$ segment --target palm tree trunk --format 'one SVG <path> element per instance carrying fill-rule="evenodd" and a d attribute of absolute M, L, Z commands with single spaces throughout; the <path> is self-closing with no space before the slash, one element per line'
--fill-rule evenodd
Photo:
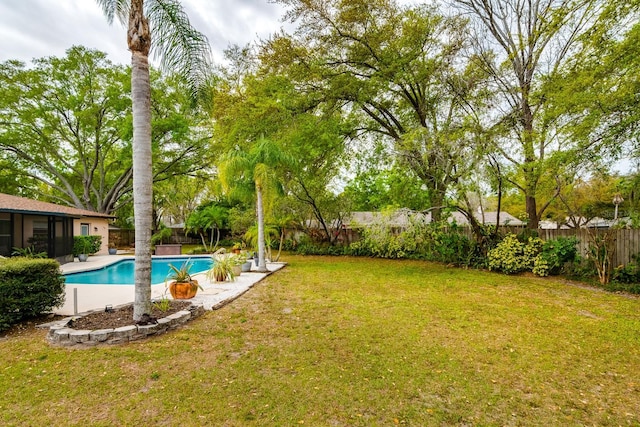
<path fill-rule="evenodd" d="M 198 234 L 201 238 L 201 239 L 205 252 L 208 252 L 208 249 L 206 240 L 205 236 L 202 232 L 198 232 Z"/>
<path fill-rule="evenodd" d="M 278 252 L 275 258 L 276 259 L 272 259 L 273 262 L 278 262 L 281 255 L 285 233 L 285 231 L 284 226 L 281 230 L 279 242 Z"/>
<path fill-rule="evenodd" d="M 216 240 L 214 248 L 214 251 L 217 248 L 220 240 L 220 228 L 216 227 L 215 226 L 216 234 Z"/>
<path fill-rule="evenodd" d="M 150 83 L 148 56 L 150 45 L 150 36 L 148 24 L 143 13 L 143 0 L 132 0 L 129 18 L 128 41 L 132 56 L 132 99 L 133 121 L 133 189 L 135 233 L 135 291 L 133 319 L 137 321 L 145 314 L 149 314 L 151 310 L 151 235 L 153 214 L 152 209 L 152 182 L 151 130 Z"/>
<path fill-rule="evenodd" d="M 256 185 L 257 201 L 256 206 L 257 204 L 258 230 L 258 265 L 257 272 L 265 272 L 267 271 L 265 259 L 265 249 L 264 226 L 264 217 L 263 208 L 262 193 L 262 189 L 260 185 Z"/>

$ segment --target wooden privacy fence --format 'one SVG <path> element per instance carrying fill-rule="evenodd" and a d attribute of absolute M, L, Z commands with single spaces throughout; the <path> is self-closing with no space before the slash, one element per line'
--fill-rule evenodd
<path fill-rule="evenodd" d="M 613 233 L 613 237 L 615 244 L 615 251 L 613 259 L 613 266 L 625 265 L 633 260 L 633 256 L 640 253 L 640 229 L 582 229 L 540 229 L 534 230 L 540 238 L 545 241 L 556 239 L 560 237 L 567 238 L 574 236 L 578 239 L 578 251 L 581 256 L 585 257 L 589 249 L 589 244 L 593 236 L 601 236 L 607 233 Z M 500 230 L 503 235 L 508 233 L 519 234 L 527 229 L 520 227 L 500 227 Z M 460 229 L 468 238 L 473 239 L 472 230 L 467 227 Z"/>
<path fill-rule="evenodd" d="M 133 247 L 135 242 L 135 230 L 119 229 L 117 230 L 109 230 L 109 243 L 120 248 L 129 247 Z M 172 229 L 172 235 L 167 243 L 176 244 L 201 244 L 200 238 L 191 236 L 186 236 L 183 229 Z"/>
<path fill-rule="evenodd" d="M 634 256 L 640 253 L 640 229 L 574 229 L 544 230 L 537 230 L 540 238 L 544 240 L 554 239 L 560 237 L 568 237 L 575 236 L 579 241 L 578 245 L 579 253 L 583 256 L 587 255 L 590 239 L 589 232 L 594 236 L 598 235 L 601 236 L 608 232 L 613 234 L 615 245 L 615 253 L 613 259 L 613 266 L 625 265 L 632 261 Z"/>
<path fill-rule="evenodd" d="M 578 250 L 580 255 L 584 257 L 587 255 L 591 238 L 589 232 L 594 236 L 601 236 L 608 232 L 614 233 L 615 249 L 613 260 L 613 266 L 625 265 L 632 261 L 634 256 L 640 253 L 640 229 L 595 229 L 540 229 L 534 230 L 542 240 L 551 240 L 560 237 L 568 238 L 573 236 L 578 239 Z M 340 243 L 347 244 L 360 240 L 361 234 L 358 229 L 351 228 L 341 231 L 346 238 L 339 240 Z M 501 234 L 513 233 L 517 235 L 527 230 L 522 227 L 506 227 L 500 227 Z M 459 227 L 461 233 L 470 239 L 474 238 L 470 227 Z M 392 232 L 397 235 L 405 229 L 401 227 L 392 227 Z"/>

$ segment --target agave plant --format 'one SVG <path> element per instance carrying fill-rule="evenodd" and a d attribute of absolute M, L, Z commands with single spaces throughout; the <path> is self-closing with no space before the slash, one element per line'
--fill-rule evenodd
<path fill-rule="evenodd" d="M 214 280 L 218 282 L 223 282 L 228 280 L 233 281 L 236 275 L 234 272 L 234 267 L 240 265 L 243 261 L 242 257 L 236 255 L 222 254 L 217 254 L 213 256 L 213 267 L 207 272 L 207 276 L 210 280 Z"/>
<path fill-rule="evenodd" d="M 199 289 L 203 289 L 196 280 L 193 279 L 190 273 L 190 270 L 192 266 L 191 260 L 188 260 L 179 268 L 169 263 L 170 272 L 167 277 L 167 279 L 172 281 L 168 287 L 170 292 L 174 299 L 186 299 L 193 298 Z"/>

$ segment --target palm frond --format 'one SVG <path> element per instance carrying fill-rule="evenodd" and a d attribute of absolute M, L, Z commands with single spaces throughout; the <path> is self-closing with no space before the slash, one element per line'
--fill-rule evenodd
<path fill-rule="evenodd" d="M 162 69 L 174 71 L 186 78 L 192 90 L 194 95 L 209 82 L 212 59 L 210 46 L 207 37 L 192 26 L 187 15 L 179 1 L 175 0 L 147 0 L 145 10 L 146 16 L 150 24 L 152 39 L 152 48 L 153 58 L 159 60 Z"/>
<path fill-rule="evenodd" d="M 121 24 L 126 25 L 128 20 L 128 16 L 130 8 L 130 0 L 95 0 L 102 9 L 105 16 L 109 24 L 113 23 L 115 16 Z"/>

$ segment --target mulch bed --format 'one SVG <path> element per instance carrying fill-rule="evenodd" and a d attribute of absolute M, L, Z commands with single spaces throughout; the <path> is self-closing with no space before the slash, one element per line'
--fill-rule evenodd
<path fill-rule="evenodd" d="M 83 330 L 89 330 L 112 329 L 135 324 L 133 320 L 133 304 L 128 305 L 116 308 L 112 311 L 97 311 L 71 321 L 68 326 L 74 329 Z M 182 301 L 170 300 L 170 307 L 165 311 L 160 310 L 156 304 L 152 304 L 152 311 L 150 314 L 150 318 L 145 320 L 152 322 L 155 319 L 163 318 L 179 311 L 187 309 L 192 303 L 188 301 Z"/>

